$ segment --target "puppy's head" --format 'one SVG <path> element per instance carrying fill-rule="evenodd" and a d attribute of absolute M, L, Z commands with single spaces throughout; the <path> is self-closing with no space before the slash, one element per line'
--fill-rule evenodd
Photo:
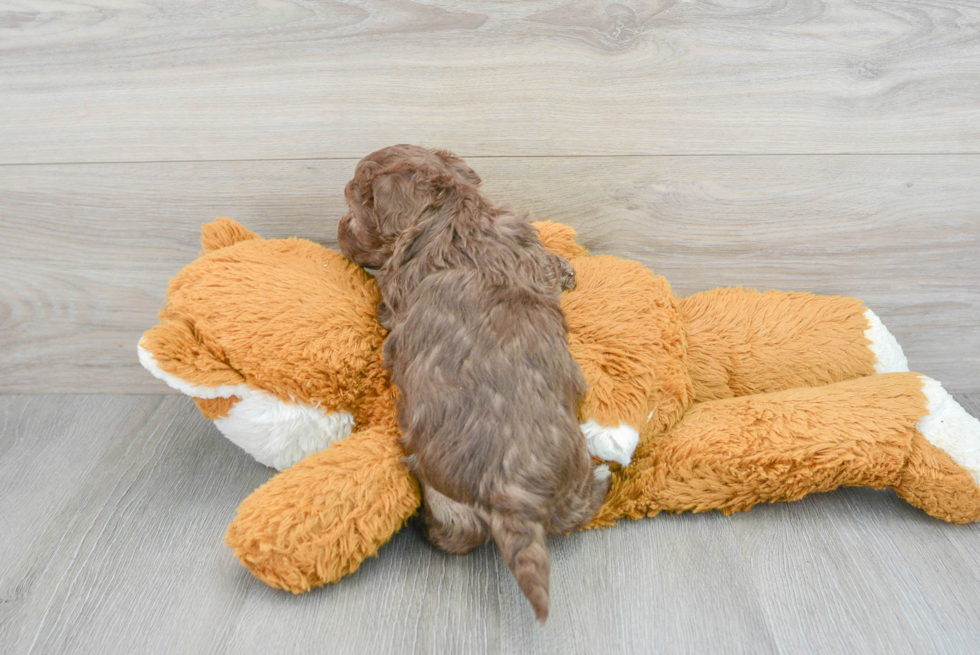
<path fill-rule="evenodd" d="M 351 261 L 368 268 L 381 268 L 389 258 L 398 235 L 418 222 L 420 218 L 444 206 L 453 196 L 466 187 L 473 188 L 481 183 L 479 176 L 459 158 L 445 150 L 431 150 L 409 145 L 396 145 L 372 153 L 358 163 L 353 179 L 346 185 L 345 194 L 350 210 L 340 221 L 338 232 L 340 250 Z"/>

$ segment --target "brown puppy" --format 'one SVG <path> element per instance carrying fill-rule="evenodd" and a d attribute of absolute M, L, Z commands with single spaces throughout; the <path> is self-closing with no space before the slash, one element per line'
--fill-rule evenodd
<path fill-rule="evenodd" d="M 429 540 L 446 551 L 465 554 L 492 536 L 541 622 L 548 614 L 549 564 L 545 535 L 565 533 L 585 523 L 598 510 L 609 488 L 608 471 L 594 468 L 575 412 L 586 386 L 581 370 L 568 351 L 565 320 L 560 309 L 560 289 L 574 286 L 574 271 L 567 261 L 546 251 L 527 217 L 494 206 L 478 192 L 479 176 L 452 153 L 399 144 L 364 157 L 345 191 L 350 210 L 338 226 L 341 252 L 359 265 L 380 269 L 377 279 L 383 296 L 378 316 L 390 331 L 384 345 L 385 363 L 401 393 L 398 410 L 409 465 L 421 481 Z"/>

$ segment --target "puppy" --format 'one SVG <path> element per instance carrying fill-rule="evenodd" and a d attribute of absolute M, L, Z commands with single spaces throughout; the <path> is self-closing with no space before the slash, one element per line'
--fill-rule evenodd
<path fill-rule="evenodd" d="M 342 254 L 361 266 L 377 269 L 382 299 L 378 317 L 389 331 L 384 347 L 385 362 L 400 392 L 398 412 L 408 464 L 421 483 L 428 539 L 448 552 L 464 554 L 492 537 L 540 621 L 547 620 L 549 597 L 549 562 L 545 535 L 565 533 L 587 522 L 601 505 L 609 488 L 608 469 L 594 469 L 577 417 L 577 406 L 586 386 L 582 372 L 568 350 L 565 320 L 560 308 L 560 291 L 574 286 L 574 271 L 567 261 L 545 250 L 527 216 L 494 206 L 479 193 L 480 178 L 469 166 L 449 152 L 398 144 L 364 157 L 345 191 L 350 210 L 338 227 Z"/>

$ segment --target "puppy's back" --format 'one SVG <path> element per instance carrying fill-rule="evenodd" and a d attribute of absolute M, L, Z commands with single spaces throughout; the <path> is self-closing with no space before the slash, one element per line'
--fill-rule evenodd
<path fill-rule="evenodd" d="M 580 369 L 570 354 L 557 291 L 545 295 L 520 281 L 495 279 L 477 268 L 443 270 L 430 275 L 416 288 L 386 343 L 386 357 L 402 394 L 400 411 L 405 447 L 420 478 L 446 496 L 483 510 L 489 518 L 490 532 L 540 620 L 547 617 L 549 565 L 545 536 L 568 531 L 586 521 L 597 508 L 590 458 L 576 418 L 577 403 L 586 386 Z"/>

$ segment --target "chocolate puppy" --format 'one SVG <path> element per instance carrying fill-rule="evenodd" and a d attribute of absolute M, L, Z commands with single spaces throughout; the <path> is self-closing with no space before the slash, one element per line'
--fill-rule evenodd
<path fill-rule="evenodd" d="M 345 191 L 350 210 L 339 224 L 340 251 L 358 265 L 379 269 L 377 278 L 382 296 L 379 318 L 390 331 L 384 345 L 385 361 L 401 394 L 398 409 L 408 463 L 422 485 L 428 539 L 443 550 L 463 554 L 493 537 L 540 621 L 547 619 L 549 595 L 549 561 L 545 536 L 569 531 L 587 522 L 601 505 L 609 488 L 608 469 L 594 468 L 575 412 L 586 385 L 580 368 L 569 352 L 559 292 L 574 285 L 574 271 L 567 261 L 545 250 L 527 216 L 493 205 L 479 193 L 480 177 L 460 159 L 448 152 L 398 144 L 364 157 Z"/>

